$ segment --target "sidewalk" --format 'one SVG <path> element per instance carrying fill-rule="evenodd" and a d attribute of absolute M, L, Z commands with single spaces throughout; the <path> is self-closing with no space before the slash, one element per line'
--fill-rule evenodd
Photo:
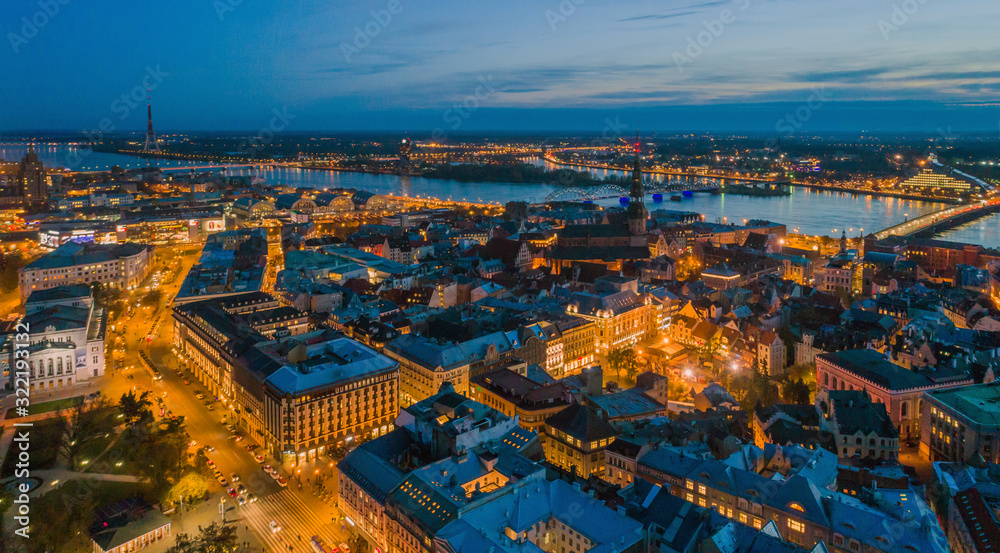
<path fill-rule="evenodd" d="M 173 522 L 171 533 L 172 537 L 157 543 L 152 547 L 145 549 L 143 553 L 163 553 L 173 546 L 179 533 L 195 536 L 200 533 L 199 528 L 204 528 L 214 523 L 220 522 L 220 516 L 218 510 L 220 494 L 216 493 L 211 495 L 207 500 L 197 505 L 194 509 L 179 513 L 175 512 L 170 517 Z M 236 526 L 238 542 L 241 548 L 236 551 L 243 552 L 266 552 L 265 547 L 238 517 L 236 507 L 227 503 L 226 524 Z M 249 548 L 242 548 L 244 542 L 249 542 Z"/>
<path fill-rule="evenodd" d="M 61 485 L 73 480 L 81 479 L 132 483 L 139 482 L 138 477 L 131 475 L 119 475 L 100 473 L 75 472 L 64 469 L 46 469 L 33 472 L 32 476 L 40 478 L 43 481 L 41 486 L 29 493 L 29 497 L 36 497 L 53 490 Z"/>

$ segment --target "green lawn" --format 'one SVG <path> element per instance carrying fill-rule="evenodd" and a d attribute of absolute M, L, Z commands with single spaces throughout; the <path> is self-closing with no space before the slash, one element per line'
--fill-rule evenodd
<path fill-rule="evenodd" d="M 52 468 L 58 456 L 58 442 L 62 428 L 58 419 L 36 422 L 30 430 L 29 452 L 30 456 L 30 469 L 34 471 Z M 0 471 L 0 478 L 5 478 L 14 475 L 17 454 L 20 450 L 16 447 L 11 447 Z"/>
<path fill-rule="evenodd" d="M 69 409 L 83 401 L 84 397 L 83 395 L 40 403 L 33 403 L 28 408 L 28 415 L 34 415 L 56 411 L 62 409 Z M 16 408 L 10 408 L 6 414 L 6 419 L 12 419 L 17 418 Z"/>

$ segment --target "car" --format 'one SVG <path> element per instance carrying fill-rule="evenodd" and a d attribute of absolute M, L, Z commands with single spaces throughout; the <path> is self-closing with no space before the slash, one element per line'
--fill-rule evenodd
<path fill-rule="evenodd" d="M 280 476 L 276 479 L 278 484 L 282 487 L 286 487 L 287 485 L 287 480 L 283 477 Z"/>
<path fill-rule="evenodd" d="M 207 460 L 207 465 L 210 467 L 214 467 L 216 466 L 214 461 L 210 459 Z"/>
<path fill-rule="evenodd" d="M 214 446 L 206 444 L 204 447 L 204 448 L 207 452 L 211 452 L 215 451 L 215 450 Z"/>
<path fill-rule="evenodd" d="M 236 489 L 238 493 L 242 495 L 247 493 L 248 490 L 241 484 L 239 485 L 238 485 Z"/>
<path fill-rule="evenodd" d="M 236 442 L 242 441 L 244 437 L 241 435 L 235 435 L 235 438 L 234 438 Z"/>
<path fill-rule="evenodd" d="M 207 410 L 212 411 L 214 410 L 214 406 L 212 405 L 208 405 L 207 408 Z"/>
<path fill-rule="evenodd" d="M 281 528 L 275 520 L 271 520 L 273 521 L 270 521 L 269 525 L 271 529 L 272 533 L 276 533 L 280 531 L 282 529 Z"/>
<path fill-rule="evenodd" d="M 253 493 L 248 493 L 246 496 L 246 500 L 250 503 L 256 502 L 257 498 Z"/>
<path fill-rule="evenodd" d="M 186 385 L 190 385 L 191 383 L 191 381 L 189 379 L 185 378 L 184 377 L 183 382 Z"/>
<path fill-rule="evenodd" d="M 339 543 L 339 548 L 342 553 L 350 553 L 351 549 L 346 543 Z"/>
<path fill-rule="evenodd" d="M 232 474 L 231 472 L 231 479 L 233 482 L 237 482 L 240 481 L 240 477 L 237 473 L 233 472 Z"/>
<path fill-rule="evenodd" d="M 268 464 L 269 465 L 264 465 L 261 469 L 269 474 L 273 473 L 274 470 L 272 466 Z"/>
<path fill-rule="evenodd" d="M 191 440 L 188 444 L 189 447 L 195 447 L 197 444 L 198 443 L 194 440 Z"/>
<path fill-rule="evenodd" d="M 237 497 L 237 502 L 242 506 L 247 504 L 247 499 L 243 496 L 242 495 Z"/>
<path fill-rule="evenodd" d="M 227 486 L 229 484 L 228 483 L 224 477 L 220 476 L 218 478 L 219 483 L 223 486 Z"/>
<path fill-rule="evenodd" d="M 228 489 L 227 487 L 227 492 L 230 496 L 234 498 L 238 496 L 239 495 L 235 489 L 231 487 L 229 487 Z"/>
<path fill-rule="evenodd" d="M 263 456 L 259 454 L 255 454 L 254 457 L 255 461 L 258 463 L 264 463 L 265 460 Z"/>
<path fill-rule="evenodd" d="M 197 399 L 202 400 L 205 398 L 204 394 L 200 393 L 196 393 L 195 396 Z"/>

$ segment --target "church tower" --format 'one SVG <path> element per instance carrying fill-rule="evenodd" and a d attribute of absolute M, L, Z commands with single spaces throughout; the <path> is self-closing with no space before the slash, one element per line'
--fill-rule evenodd
<path fill-rule="evenodd" d="M 644 204 L 644 192 L 642 179 L 641 160 L 641 149 L 637 132 L 634 155 L 634 162 L 627 215 L 629 228 L 630 233 L 634 236 L 645 236 L 648 212 Z"/>
<path fill-rule="evenodd" d="M 847 242 L 846 231 L 843 231 L 840 239 L 839 252 L 837 252 L 841 255 L 847 253 Z"/>

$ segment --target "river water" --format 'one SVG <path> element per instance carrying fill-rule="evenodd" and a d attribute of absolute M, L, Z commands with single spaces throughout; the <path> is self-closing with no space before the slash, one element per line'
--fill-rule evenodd
<path fill-rule="evenodd" d="M 846 229 L 849 235 L 872 232 L 920 215 L 941 209 L 947 205 L 934 202 L 865 196 L 795 187 L 790 197 L 750 197 L 727 194 L 723 195 L 696 194 L 679 202 L 654 202 L 650 195 L 646 201 L 649 209 L 694 211 L 705 215 L 705 221 L 741 224 L 744 219 L 761 218 L 785 224 L 789 232 L 837 236 Z M 544 184 L 465 182 L 361 173 L 279 168 L 265 170 L 239 169 L 226 170 L 227 175 L 255 175 L 272 184 L 322 189 L 340 187 L 361 189 L 387 194 L 502 203 L 513 200 L 539 202 L 562 187 Z M 45 166 L 59 166 L 86 171 L 105 170 L 115 165 L 128 169 L 154 164 L 163 168 L 209 164 L 179 160 L 148 160 L 127 155 L 100 153 L 63 145 L 37 145 L 36 150 Z M 989 247 L 1000 247 L 1000 214 L 973 222 L 943 234 L 938 238 L 980 244 Z M 0 159 L 11 161 L 20 160 L 27 148 L 19 144 L 0 144 Z M 619 205 L 616 197 L 595 202 L 607 206 Z M 624 172 L 592 170 L 599 178 Z M 556 167 L 536 158 L 530 162 L 552 169 Z"/>

